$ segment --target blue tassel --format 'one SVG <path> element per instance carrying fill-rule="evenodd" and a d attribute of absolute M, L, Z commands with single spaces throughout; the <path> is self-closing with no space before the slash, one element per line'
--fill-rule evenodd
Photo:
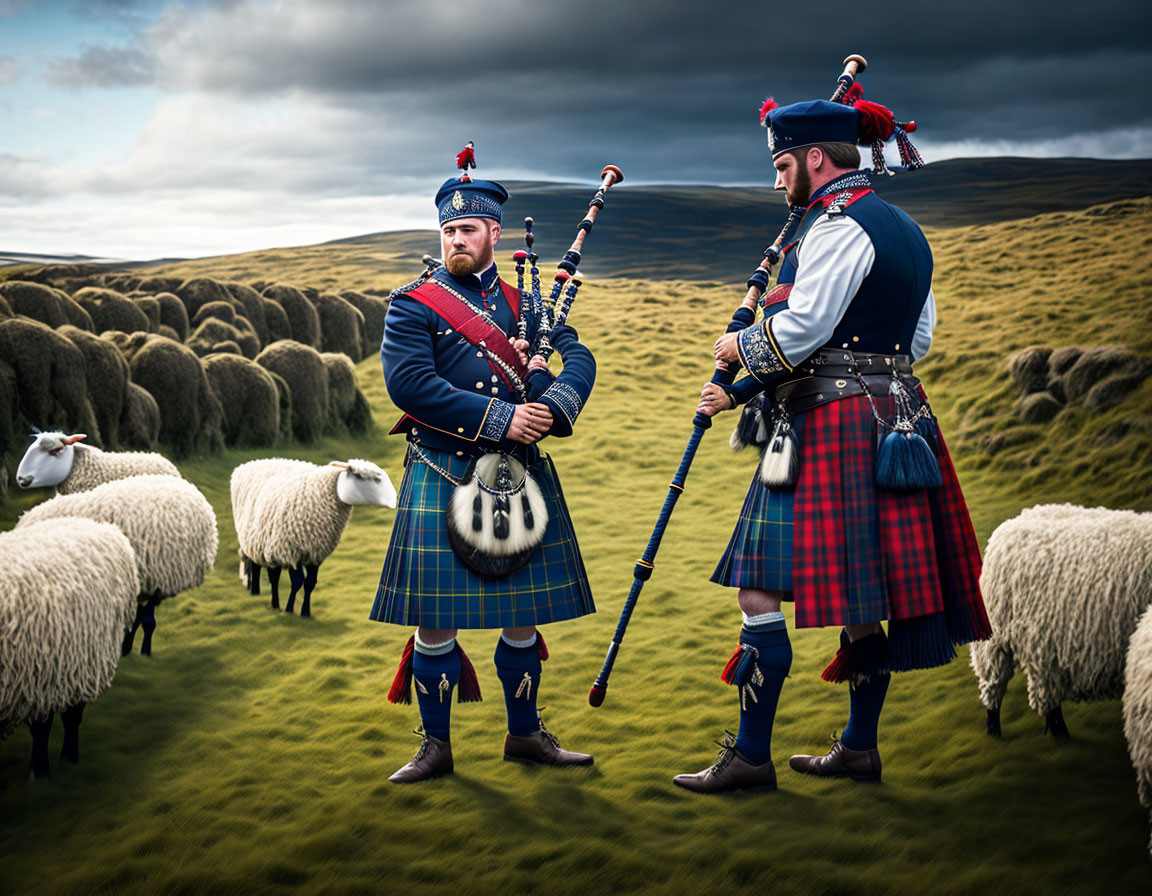
<path fill-rule="evenodd" d="M 875 481 L 880 488 L 898 491 L 907 491 L 941 487 L 942 478 L 935 454 L 923 437 L 916 432 L 904 432 L 894 431 L 887 434 L 880 443 L 876 458 Z"/>
<path fill-rule="evenodd" d="M 938 425 L 935 420 L 931 415 L 926 415 L 917 419 L 914 425 L 914 431 L 923 437 L 932 450 L 935 455 L 939 456 L 939 445 L 937 437 L 939 432 Z"/>

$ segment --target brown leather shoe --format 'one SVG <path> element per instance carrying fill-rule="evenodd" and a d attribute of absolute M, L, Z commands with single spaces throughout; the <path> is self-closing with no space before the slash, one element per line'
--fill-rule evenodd
<path fill-rule="evenodd" d="M 775 769 L 771 760 L 761 765 L 754 765 L 735 749 L 734 738 L 729 732 L 713 765 L 699 773 L 678 775 L 673 778 L 673 783 L 688 790 L 701 793 L 717 793 L 737 790 L 756 791 L 777 789 Z"/>
<path fill-rule="evenodd" d="M 881 778 L 881 761 L 877 750 L 858 751 L 847 748 L 839 739 L 834 737 L 832 749 L 824 756 L 796 755 L 791 757 L 789 763 L 791 768 L 802 773 L 823 777 L 849 777 L 856 781 L 879 782 Z"/>
<path fill-rule="evenodd" d="M 561 748 L 556 737 L 540 721 L 540 730 L 528 736 L 519 736 L 507 734 L 504 746 L 504 760 L 533 765 L 538 764 L 557 766 L 584 766 L 593 764 L 594 758 L 591 754 L 569 751 Z"/>
<path fill-rule="evenodd" d="M 424 733 L 420 747 L 412 760 L 390 776 L 388 780 L 397 783 L 411 783 L 450 774 L 454 769 L 450 743 Z"/>

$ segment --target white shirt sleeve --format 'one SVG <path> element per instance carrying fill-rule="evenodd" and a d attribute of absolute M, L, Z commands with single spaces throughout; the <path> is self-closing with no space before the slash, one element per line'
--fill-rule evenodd
<path fill-rule="evenodd" d="M 930 288 L 916 328 L 910 351 L 913 361 L 917 361 L 923 358 L 928 352 L 931 345 L 933 331 L 936 321 L 936 310 L 933 292 Z"/>
<path fill-rule="evenodd" d="M 875 251 L 871 240 L 861 226 L 846 215 L 832 216 L 822 215 L 809 229 L 798 249 L 797 257 L 798 273 L 788 299 L 788 307 L 768 319 L 771 337 L 788 366 L 795 366 L 828 342 L 875 260 Z"/>

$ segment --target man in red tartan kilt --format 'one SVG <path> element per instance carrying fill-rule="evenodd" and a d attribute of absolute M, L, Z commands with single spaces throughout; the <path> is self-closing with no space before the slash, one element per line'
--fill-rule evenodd
<path fill-rule="evenodd" d="M 857 144 L 873 144 L 876 168 L 883 170 L 882 143 L 896 135 L 908 168 L 923 164 L 887 108 L 863 101 L 857 86 L 841 102 L 811 101 L 778 108 L 769 100 L 762 114 L 777 175 L 775 186 L 807 211 L 786 251 L 777 286 L 763 297 L 764 319 L 744 329 L 721 337 L 713 348 L 717 362 L 739 362 L 750 375 L 731 386 L 705 385 L 698 410 L 708 416 L 748 403 L 738 430 L 763 449 L 733 537 L 711 580 L 737 589 L 744 621 L 738 647 L 722 676 L 740 691 L 739 735 L 726 739 L 717 761 L 703 772 L 676 776 L 675 784 L 699 792 L 776 788 L 769 744 L 777 702 L 793 658 L 780 604 L 794 600 L 796 627 L 842 626 L 840 649 L 823 675 L 826 681 L 849 682 L 849 720 L 827 756 L 793 755 L 790 767 L 811 775 L 880 781 L 877 726 L 891 672 L 936 667 L 955 657 L 955 646 L 989 636 L 989 625 L 979 590 L 980 553 L 949 454 L 911 365 L 928 352 L 935 320 L 931 252 L 919 227 L 905 213 L 880 199 L 859 167 Z"/>

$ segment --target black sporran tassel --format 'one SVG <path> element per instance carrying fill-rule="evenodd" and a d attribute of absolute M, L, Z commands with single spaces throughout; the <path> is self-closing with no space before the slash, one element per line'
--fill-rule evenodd
<path fill-rule="evenodd" d="M 534 519 L 529 498 L 526 491 L 521 496 L 522 511 L 525 529 L 531 531 L 534 527 Z"/>
<path fill-rule="evenodd" d="M 493 534 L 499 540 L 506 540 L 510 533 L 510 503 L 507 495 L 512 483 L 511 470 L 506 457 L 502 456 L 500 462 L 497 475 L 496 488 L 499 493 L 494 497 Z"/>
<path fill-rule="evenodd" d="M 478 491 L 473 501 L 473 506 L 472 527 L 473 531 L 478 533 L 483 530 L 483 506 L 482 493 Z"/>
<path fill-rule="evenodd" d="M 737 424 L 730 438 L 730 446 L 733 451 L 738 451 L 748 446 L 763 446 L 768 440 L 768 420 L 758 398 L 744 406 Z"/>

